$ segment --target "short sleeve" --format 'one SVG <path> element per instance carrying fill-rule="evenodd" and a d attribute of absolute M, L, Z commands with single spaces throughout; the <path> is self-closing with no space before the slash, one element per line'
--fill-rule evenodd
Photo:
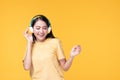
<path fill-rule="evenodd" d="M 58 39 L 57 44 L 57 56 L 59 60 L 62 59 L 66 58 L 65 57 L 64 53 L 61 42 L 58 38 L 57 41 Z"/>

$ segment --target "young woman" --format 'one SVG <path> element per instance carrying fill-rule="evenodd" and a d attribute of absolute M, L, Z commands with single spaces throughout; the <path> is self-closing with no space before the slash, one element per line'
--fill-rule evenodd
<path fill-rule="evenodd" d="M 32 80 L 64 80 L 63 71 L 68 71 L 71 66 L 73 60 L 75 56 L 79 54 L 81 50 L 80 46 L 79 45 L 75 45 L 72 49 L 70 53 L 70 56 L 68 60 L 66 60 L 61 44 L 61 41 L 57 38 L 55 38 L 52 32 L 51 25 L 48 19 L 43 15 L 37 15 L 33 17 L 31 21 L 31 27 L 33 28 L 33 32 L 31 36 L 29 33 L 29 29 L 27 28 L 24 34 L 24 35 L 27 40 L 27 48 L 25 56 L 23 61 L 23 65 L 25 70 L 30 70 L 30 73 Z"/>

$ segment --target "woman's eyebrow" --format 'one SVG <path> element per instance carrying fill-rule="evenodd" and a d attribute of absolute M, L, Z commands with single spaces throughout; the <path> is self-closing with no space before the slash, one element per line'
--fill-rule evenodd
<path fill-rule="evenodd" d="M 47 28 L 47 26 L 42 26 L 45 28 Z"/>

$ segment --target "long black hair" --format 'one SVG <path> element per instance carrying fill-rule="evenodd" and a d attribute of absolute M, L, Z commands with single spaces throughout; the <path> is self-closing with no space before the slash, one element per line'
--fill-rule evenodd
<path fill-rule="evenodd" d="M 35 23 L 39 20 L 41 20 L 45 22 L 47 24 L 48 28 L 51 27 L 50 21 L 47 19 L 48 18 L 43 15 L 37 15 L 33 17 L 31 21 L 30 26 L 33 27 Z M 52 30 L 47 34 L 46 38 L 55 38 L 55 37 L 52 32 Z M 33 32 L 32 34 L 33 38 L 33 42 L 37 41 L 36 40 L 36 38 Z"/>

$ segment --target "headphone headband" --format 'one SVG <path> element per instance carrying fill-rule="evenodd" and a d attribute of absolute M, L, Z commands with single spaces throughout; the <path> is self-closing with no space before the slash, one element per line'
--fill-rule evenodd
<path fill-rule="evenodd" d="M 51 25 L 49 20 L 43 15 L 37 15 L 33 17 L 30 23 L 30 27 L 34 26 L 33 25 L 34 20 L 39 19 L 45 21 L 45 22 L 49 28 L 50 26 Z"/>

